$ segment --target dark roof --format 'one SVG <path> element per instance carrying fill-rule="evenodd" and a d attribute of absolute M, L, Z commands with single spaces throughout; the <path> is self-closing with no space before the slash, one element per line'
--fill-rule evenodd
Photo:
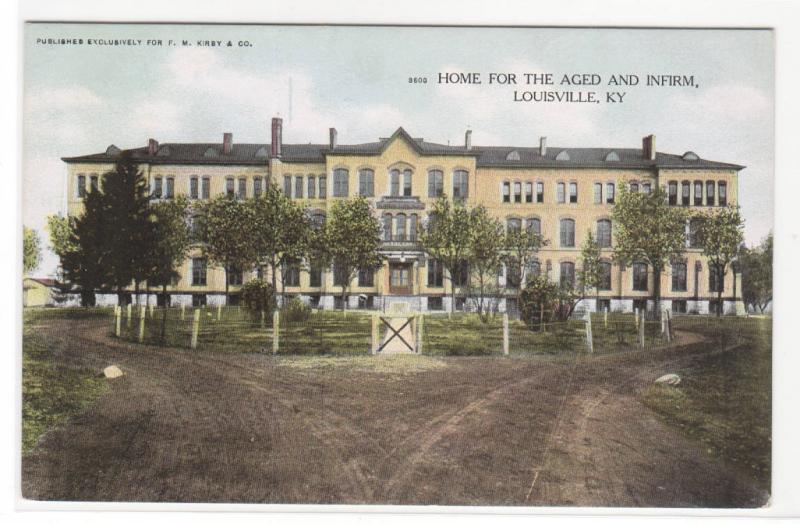
<path fill-rule="evenodd" d="M 478 167 L 528 168 L 532 167 L 555 168 L 565 167 L 576 168 L 636 168 L 743 169 L 744 166 L 695 158 L 694 155 L 657 153 L 655 160 L 643 159 L 642 149 L 608 148 L 564 148 L 548 145 L 545 156 L 540 156 L 538 147 L 491 146 L 474 146 L 468 150 L 464 145 L 454 146 L 434 143 L 411 137 L 401 126 L 390 138 L 380 138 L 377 142 L 357 144 L 342 144 L 331 150 L 328 144 L 282 144 L 281 160 L 285 162 L 323 163 L 326 156 L 351 154 L 364 155 L 380 155 L 395 137 L 402 136 L 420 155 L 441 155 L 474 156 Z M 271 144 L 257 144 L 233 143 L 230 154 L 222 154 L 222 143 L 161 143 L 155 156 L 148 155 L 147 147 L 126 150 L 134 161 L 153 164 L 216 164 L 263 165 L 267 163 Z M 114 162 L 119 158 L 120 150 L 110 146 L 106 152 L 81 156 L 61 158 L 64 162 L 107 163 Z M 606 159 L 614 151 L 620 160 Z"/>
<path fill-rule="evenodd" d="M 25 280 L 32 280 L 37 282 L 45 286 L 49 287 L 53 287 L 57 286 L 58 282 L 54 279 L 50 278 L 32 277 L 26 277 Z"/>

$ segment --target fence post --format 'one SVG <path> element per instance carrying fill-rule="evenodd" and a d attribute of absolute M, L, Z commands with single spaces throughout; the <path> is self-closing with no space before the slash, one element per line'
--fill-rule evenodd
<path fill-rule="evenodd" d="M 642 316 L 641 321 L 639 325 L 639 337 L 640 347 L 643 348 L 645 347 L 645 321 L 644 316 Z"/>
<path fill-rule="evenodd" d="M 637 329 L 639 325 L 639 310 L 638 308 L 634 308 L 635 318 L 635 322 Z"/>
<path fill-rule="evenodd" d="M 664 310 L 666 314 L 665 323 L 665 331 L 668 344 L 672 339 L 671 326 L 671 314 L 669 309 Z"/>
<path fill-rule="evenodd" d="M 139 327 L 138 340 L 141 344 L 144 340 L 145 324 L 146 306 L 141 306 L 139 322 Z"/>
<path fill-rule="evenodd" d="M 263 329 L 265 326 L 265 314 L 266 314 L 264 309 L 262 309 L 260 315 L 260 327 Z"/>
<path fill-rule="evenodd" d="M 115 335 L 118 339 L 121 335 L 121 307 L 119 306 L 115 306 Z"/>
<path fill-rule="evenodd" d="M 216 320 L 219 321 L 221 320 L 221 314 L 222 304 L 221 302 L 217 304 L 217 311 Z"/>
<path fill-rule="evenodd" d="M 125 325 L 130 326 L 132 318 L 132 304 L 128 302 L 127 307 L 127 321 Z"/>
<path fill-rule="evenodd" d="M 418 318 L 417 331 L 417 353 L 421 355 L 423 348 L 424 318 L 424 314 L 419 314 Z"/>
<path fill-rule="evenodd" d="M 273 319 L 272 342 L 272 349 L 273 355 L 277 354 L 279 347 L 279 327 L 280 315 L 278 310 L 276 309 L 273 314 Z"/>
<path fill-rule="evenodd" d="M 180 306 L 181 310 L 181 321 L 185 320 L 185 305 L 183 302 Z"/>
<path fill-rule="evenodd" d="M 586 322 L 586 333 L 587 347 L 589 354 L 593 353 L 593 339 L 591 319 L 591 314 L 588 314 Z"/>
<path fill-rule="evenodd" d="M 507 313 L 503 313 L 502 323 L 503 327 L 503 353 L 506 357 L 509 353 L 509 326 L 508 315 Z"/>
<path fill-rule="evenodd" d="M 604 313 L 604 326 L 607 330 L 608 326 L 608 317 L 609 309 L 610 308 L 606 307 Z"/>
<path fill-rule="evenodd" d="M 149 316 L 152 320 L 153 317 L 154 307 L 152 303 L 148 305 L 148 310 Z"/>
<path fill-rule="evenodd" d="M 199 308 L 194 310 L 193 316 L 191 340 L 190 345 L 191 349 L 197 349 L 199 329 L 200 317 L 201 310 Z"/>
<path fill-rule="evenodd" d="M 378 333 L 379 329 L 379 323 L 378 325 L 379 318 L 377 314 L 373 314 L 371 318 L 371 339 L 370 354 L 376 354 L 377 347 L 379 343 L 378 339 L 379 337 Z"/>

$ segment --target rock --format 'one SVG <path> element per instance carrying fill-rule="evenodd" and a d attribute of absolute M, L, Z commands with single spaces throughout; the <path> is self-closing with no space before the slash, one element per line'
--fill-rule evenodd
<path fill-rule="evenodd" d="M 112 365 L 104 368 L 103 373 L 106 378 L 111 379 L 117 378 L 123 376 L 123 372 L 115 365 Z"/>
<path fill-rule="evenodd" d="M 678 385 L 681 381 L 681 377 L 676 374 L 667 374 L 662 376 L 655 380 L 656 383 L 671 385 Z"/>

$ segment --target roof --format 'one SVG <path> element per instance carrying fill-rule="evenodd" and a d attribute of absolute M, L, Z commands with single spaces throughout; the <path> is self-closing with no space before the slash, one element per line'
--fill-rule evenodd
<path fill-rule="evenodd" d="M 55 287 L 59 283 L 55 279 L 49 278 L 29 277 L 25 277 L 24 280 L 31 280 L 48 287 Z"/>
<path fill-rule="evenodd" d="M 419 155 L 474 156 L 478 167 L 523 168 L 613 168 L 636 169 L 659 168 L 712 169 L 744 169 L 741 165 L 703 159 L 691 152 L 679 154 L 656 153 L 655 161 L 643 158 L 642 148 L 565 148 L 548 145 L 545 156 L 539 155 L 540 147 L 488 146 L 474 146 L 469 150 L 463 145 L 454 146 L 429 142 L 412 137 L 401 126 L 389 138 L 382 138 L 375 142 L 337 145 L 334 149 L 330 149 L 329 144 L 282 144 L 281 161 L 291 163 L 325 163 L 325 156 L 352 155 L 362 155 L 369 156 L 381 154 L 396 137 L 403 137 Z M 165 143 L 159 145 L 157 155 L 149 155 L 146 147 L 125 150 L 135 162 L 153 164 L 205 164 L 264 165 L 269 161 L 270 143 L 233 143 L 230 154 L 222 154 L 222 143 Z M 68 163 L 114 163 L 119 157 L 122 151 L 112 144 L 105 152 L 79 156 L 61 158 Z"/>

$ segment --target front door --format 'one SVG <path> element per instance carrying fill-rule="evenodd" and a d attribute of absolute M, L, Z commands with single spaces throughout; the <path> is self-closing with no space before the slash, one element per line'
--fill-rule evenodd
<path fill-rule="evenodd" d="M 398 295 L 410 295 L 412 292 L 412 279 L 411 281 L 412 265 L 409 263 L 390 263 L 390 275 L 390 293 Z"/>

